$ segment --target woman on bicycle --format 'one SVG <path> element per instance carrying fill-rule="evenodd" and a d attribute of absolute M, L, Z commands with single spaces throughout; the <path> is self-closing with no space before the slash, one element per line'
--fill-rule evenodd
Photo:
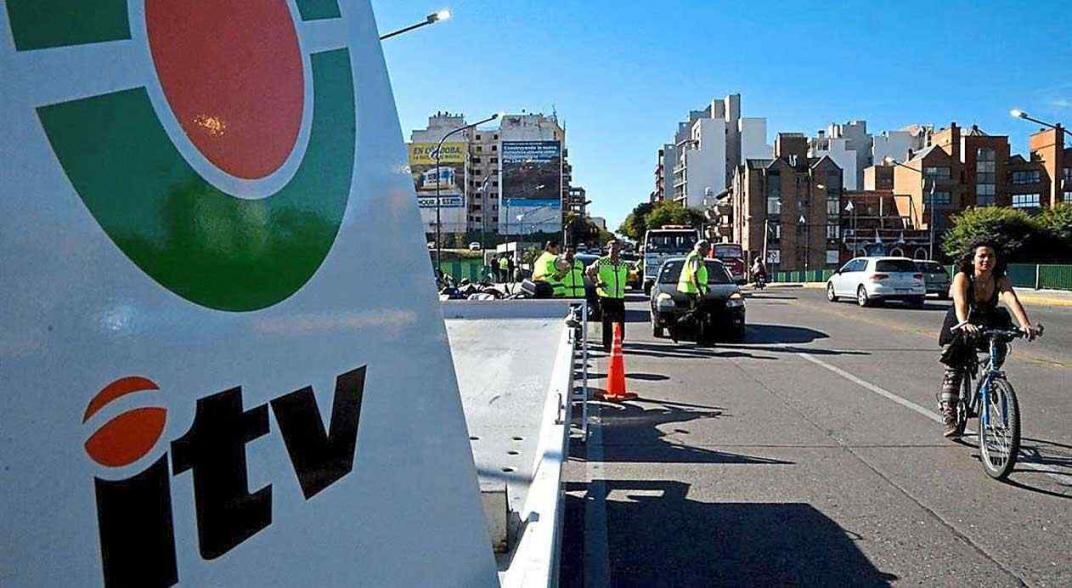
<path fill-rule="evenodd" d="M 1010 280 L 1005 274 L 1006 267 L 993 242 L 975 242 L 960 260 L 951 287 L 951 295 L 954 301 L 945 318 L 939 339 L 943 352 L 940 360 L 946 367 L 941 387 L 940 404 L 946 437 L 956 436 L 956 406 L 964 373 L 963 369 L 980 342 L 979 333 L 983 328 L 1000 329 L 1012 329 L 1012 320 L 1007 309 L 997 307 L 1001 301 L 1010 309 L 1029 339 L 1034 339 L 1039 332 L 1031 323 L 1017 296 Z M 951 329 L 960 324 L 965 325 L 955 332 Z"/>

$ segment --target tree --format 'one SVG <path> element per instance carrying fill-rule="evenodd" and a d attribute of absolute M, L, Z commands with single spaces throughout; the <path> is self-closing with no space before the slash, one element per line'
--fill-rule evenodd
<path fill-rule="evenodd" d="M 1062 203 L 1051 209 L 1045 210 L 1038 220 L 1045 230 L 1050 242 L 1045 249 L 1050 254 L 1039 261 L 1072 262 L 1072 203 Z"/>
<path fill-rule="evenodd" d="M 672 201 L 663 201 L 656 204 L 645 220 L 646 229 L 654 229 L 669 225 L 684 225 L 699 228 L 705 221 L 703 214 L 696 210 L 684 207 L 680 203 Z"/>
<path fill-rule="evenodd" d="M 956 259 L 965 253 L 973 242 L 984 240 L 991 241 L 1001 250 L 1007 261 L 1037 261 L 1044 252 L 1048 238 L 1038 217 L 1033 217 L 1021 210 L 1003 207 L 984 207 L 968 209 L 953 218 L 954 226 L 944 234 L 942 249 L 949 258 Z"/>
<path fill-rule="evenodd" d="M 647 229 L 646 222 L 646 218 L 650 214 L 654 207 L 650 202 L 642 202 L 635 207 L 632 212 L 628 215 L 619 228 L 619 233 L 623 234 L 631 239 L 640 241 Z"/>

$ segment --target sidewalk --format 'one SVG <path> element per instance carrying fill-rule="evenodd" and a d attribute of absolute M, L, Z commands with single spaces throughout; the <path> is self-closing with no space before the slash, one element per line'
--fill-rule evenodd
<path fill-rule="evenodd" d="M 1072 291 L 1054 290 L 1032 290 L 1020 288 L 1016 290 L 1019 298 L 1024 304 L 1032 305 L 1058 307 L 1072 307 Z M 768 284 L 768 288 L 796 288 L 819 289 L 825 288 L 825 283 L 821 282 L 797 283 L 780 283 Z M 747 290 L 753 290 L 750 286 Z"/>

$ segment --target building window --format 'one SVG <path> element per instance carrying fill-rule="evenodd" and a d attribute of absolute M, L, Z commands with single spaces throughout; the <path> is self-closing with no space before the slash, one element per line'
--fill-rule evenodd
<path fill-rule="evenodd" d="M 827 215 L 830 217 L 838 217 L 840 212 L 840 203 L 839 199 L 835 198 L 829 198 L 827 201 Z"/>
<path fill-rule="evenodd" d="M 826 250 L 826 264 L 829 265 L 836 266 L 840 261 L 840 250 Z"/>
<path fill-rule="evenodd" d="M 781 237 L 781 228 L 782 228 L 780 223 L 769 223 L 767 226 L 769 231 L 768 240 L 773 243 L 777 243 Z"/>
<path fill-rule="evenodd" d="M 840 231 L 841 227 L 838 225 L 826 225 L 826 238 L 829 240 L 836 240 L 840 238 Z"/>
<path fill-rule="evenodd" d="M 472 157 L 471 160 L 471 162 L 476 163 L 481 163 L 481 158 L 479 157 Z"/>
<path fill-rule="evenodd" d="M 952 202 L 951 193 L 947 191 L 936 191 L 932 194 L 927 194 L 926 199 L 928 204 L 937 207 L 946 207 L 951 206 Z"/>
<path fill-rule="evenodd" d="M 780 174 L 776 173 L 772 173 L 767 175 L 767 215 L 779 215 L 781 212 L 781 185 Z"/>
<path fill-rule="evenodd" d="M 934 167 L 928 166 L 924 168 L 924 177 L 928 180 L 934 181 L 949 180 L 951 179 L 951 174 L 950 167 L 946 166 L 942 166 Z"/>
<path fill-rule="evenodd" d="M 1041 205 L 1041 195 L 1037 193 L 1031 194 L 1012 194 L 1012 206 L 1015 208 L 1039 208 Z"/>
<path fill-rule="evenodd" d="M 496 152 L 497 150 L 497 145 L 492 145 L 491 149 L 492 149 L 493 152 Z"/>
<path fill-rule="evenodd" d="M 1032 170 L 1028 171 L 1014 171 L 1012 174 L 1012 183 L 1017 185 L 1028 184 L 1033 184 L 1041 182 L 1041 172 L 1038 170 Z"/>
<path fill-rule="evenodd" d="M 478 169 L 473 169 L 475 170 L 472 170 L 473 175 L 478 176 L 482 175 L 482 171 Z"/>
<path fill-rule="evenodd" d="M 476 151 L 478 152 L 482 152 L 482 146 L 478 145 L 476 147 Z"/>
<path fill-rule="evenodd" d="M 499 163 L 499 161 L 498 157 L 491 157 L 490 162 L 490 163 L 495 164 Z"/>
<path fill-rule="evenodd" d="M 976 202 L 977 206 L 990 206 L 995 204 L 996 184 L 996 151 L 991 148 L 980 148 L 977 150 L 976 177 Z"/>

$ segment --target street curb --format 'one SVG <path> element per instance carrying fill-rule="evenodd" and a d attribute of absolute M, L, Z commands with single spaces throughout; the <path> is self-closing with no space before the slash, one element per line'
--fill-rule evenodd
<path fill-rule="evenodd" d="M 1067 295 L 1055 290 L 1053 294 L 1045 293 L 1036 293 L 1032 291 L 1017 290 L 1017 295 L 1021 302 L 1034 305 L 1041 305 L 1059 307 L 1072 307 L 1072 291 Z M 777 283 L 768 285 L 769 288 L 790 288 L 821 289 L 825 288 L 825 282 L 815 282 L 811 283 Z"/>

